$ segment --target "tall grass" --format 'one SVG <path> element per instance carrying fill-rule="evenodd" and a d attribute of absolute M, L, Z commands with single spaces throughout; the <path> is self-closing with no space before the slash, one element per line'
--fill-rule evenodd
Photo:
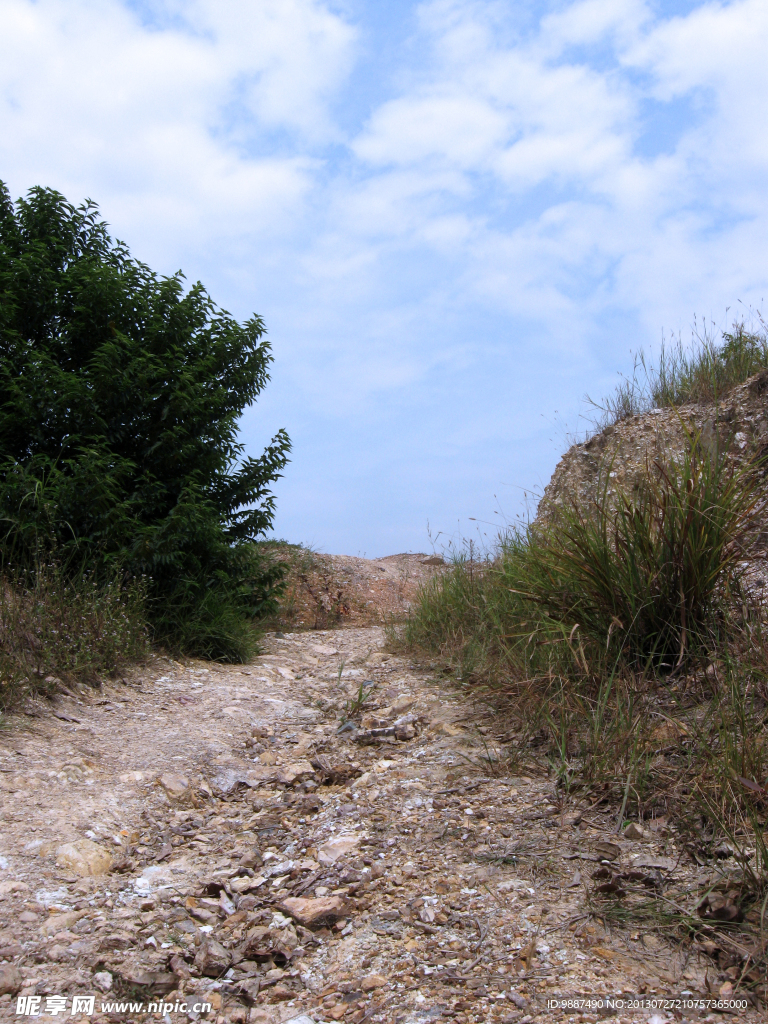
<path fill-rule="evenodd" d="M 30 573 L 7 571 L 0 577 L 0 710 L 8 709 L 27 692 L 51 693 L 57 685 L 53 678 L 92 684 L 124 663 L 142 658 L 148 652 L 148 630 L 144 611 L 146 592 L 144 581 L 123 580 L 116 574 L 111 581 L 99 582 L 93 575 L 64 573 L 56 563 L 47 563 Z"/>
<path fill-rule="evenodd" d="M 404 634 L 409 644 L 457 657 L 463 674 L 479 673 L 489 678 L 500 673 L 532 675 L 574 670 L 598 680 L 611 664 L 630 671 L 667 673 L 684 668 L 692 658 L 705 656 L 714 642 L 730 593 L 739 583 L 742 536 L 750 523 L 757 501 L 755 471 L 730 472 L 693 437 L 682 462 L 649 465 L 646 479 L 633 494 L 609 494 L 606 486 L 586 509 L 575 504 L 558 509 L 547 524 L 503 534 L 494 557 L 482 564 L 471 558 L 458 558 L 449 574 L 434 579 L 423 590 Z M 562 666 L 559 652 L 567 652 Z"/>
<path fill-rule="evenodd" d="M 603 427 L 657 408 L 675 407 L 688 403 L 703 403 L 718 401 L 732 388 L 762 370 L 768 368 L 768 336 L 762 323 L 758 332 L 748 330 L 743 323 L 735 324 L 731 332 L 724 332 L 721 342 L 706 332 L 696 337 L 692 346 L 685 347 L 680 339 L 670 345 L 662 344 L 657 364 L 642 351 L 635 358 L 632 376 L 623 380 L 608 398 L 600 402 L 587 399 L 600 413 L 598 427 Z"/>

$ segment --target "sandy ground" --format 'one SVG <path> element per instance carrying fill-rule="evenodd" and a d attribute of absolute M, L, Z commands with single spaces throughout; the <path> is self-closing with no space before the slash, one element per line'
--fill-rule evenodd
<path fill-rule="evenodd" d="M 663 876 L 678 869 L 682 857 L 661 819 L 633 840 L 616 834 L 616 809 L 562 802 L 548 779 L 510 776 L 500 768 L 508 738 L 488 712 L 407 659 L 387 653 L 380 626 L 269 635 L 264 654 L 245 667 L 157 659 L 104 688 L 29 706 L 0 732 L 0 1020 L 90 1021 L 191 1020 L 277 1024 L 306 1015 L 312 1021 L 428 1022 L 641 1021 L 764 1019 L 753 1007 L 721 1014 L 710 1005 L 728 991 L 728 978 L 699 947 L 669 946 L 656 930 L 611 930 L 595 910 L 593 874 L 630 870 Z M 72 1013 L 74 998 L 91 996 L 95 1004 Z"/>

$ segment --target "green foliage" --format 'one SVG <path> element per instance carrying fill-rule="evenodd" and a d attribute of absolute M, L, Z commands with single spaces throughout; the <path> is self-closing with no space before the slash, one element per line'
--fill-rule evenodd
<path fill-rule="evenodd" d="M 214 304 L 199 282 L 184 293 L 181 273 L 163 279 L 131 257 L 125 245 L 113 241 L 91 202 L 76 209 L 55 191 L 37 188 L 14 206 L 3 186 L 0 193 L 0 508 L 4 562 L 28 569 L 50 554 L 77 574 L 85 564 L 101 575 L 119 570 L 148 581 L 147 607 L 156 637 L 190 652 L 234 660 L 247 654 L 248 619 L 270 607 L 281 570 L 252 544 L 272 523 L 275 502 L 269 488 L 286 464 L 291 442 L 280 430 L 260 458 L 246 457 L 236 435 L 240 415 L 266 385 L 271 354 L 260 317 L 241 325 Z"/>
<path fill-rule="evenodd" d="M 662 345 L 657 366 L 641 351 L 635 359 L 632 377 L 622 380 L 612 395 L 602 403 L 588 401 L 602 412 L 600 427 L 615 423 L 655 408 L 675 407 L 687 403 L 714 402 L 726 394 L 729 389 L 744 382 L 750 377 L 768 367 L 768 338 L 763 330 L 756 333 L 737 323 L 730 333 L 725 332 L 720 343 L 705 333 L 690 347 L 684 347 L 680 340 L 670 346 Z"/>
<path fill-rule="evenodd" d="M 523 557 L 502 559 L 502 580 L 519 589 L 543 613 L 602 651 L 614 651 L 616 656 L 636 669 L 651 661 L 658 670 L 680 668 L 690 653 L 701 653 L 711 636 L 716 608 L 729 582 L 735 579 L 741 554 L 740 540 L 756 502 L 752 472 L 725 473 L 721 459 L 710 457 L 694 437 L 681 465 L 652 465 L 636 494 L 609 496 L 607 482 L 599 499 L 586 509 L 574 504 L 558 511 L 553 523 L 530 540 L 531 551 Z"/>
<path fill-rule="evenodd" d="M 692 437 L 683 463 L 650 466 L 646 480 L 633 495 L 609 493 L 605 486 L 590 508 L 575 505 L 559 509 L 547 524 L 502 535 L 495 556 L 483 564 L 467 558 L 457 559 L 451 573 L 436 578 L 423 589 L 415 611 L 406 628 L 408 642 L 432 650 L 452 651 L 463 674 L 510 671 L 527 676 L 553 673 L 553 650 L 563 653 L 555 669 L 599 679 L 609 665 L 621 665 L 633 671 L 649 668 L 662 673 L 683 667 L 692 656 L 702 655 L 713 640 L 730 586 L 737 580 L 741 553 L 740 540 L 756 504 L 754 470 L 727 473 L 720 459 L 710 457 Z"/>

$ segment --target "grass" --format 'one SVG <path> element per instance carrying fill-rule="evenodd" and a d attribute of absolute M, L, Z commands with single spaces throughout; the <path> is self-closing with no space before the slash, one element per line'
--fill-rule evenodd
<path fill-rule="evenodd" d="M 715 918 L 701 885 L 675 896 L 623 883 L 591 898 L 616 922 L 650 920 L 687 938 L 737 927 L 745 949 L 743 983 L 765 987 L 768 947 L 768 639 L 763 608 L 753 605 L 744 578 L 743 539 L 759 512 L 764 467 L 754 463 L 738 470 L 691 433 L 683 459 L 648 463 L 644 480 L 630 493 L 608 490 L 607 479 L 589 506 L 562 505 L 544 521 L 501 535 L 493 551 L 480 555 L 468 545 L 449 571 L 423 586 L 411 615 L 396 642 L 453 673 L 458 683 L 495 705 L 505 732 L 510 762 L 549 773 L 563 796 L 610 803 L 617 832 L 628 822 L 666 815 L 686 860 L 709 866 L 718 907 Z M 768 365 L 766 339 L 737 328 L 718 347 L 706 342 L 690 352 L 666 351 L 656 371 L 641 357 L 644 385 L 630 384 L 603 406 L 613 420 L 651 408 L 714 399 Z M 730 955 L 718 938 L 721 963 Z"/>
<path fill-rule="evenodd" d="M 623 380 L 606 400 L 599 402 L 587 399 L 599 412 L 598 425 L 599 429 L 654 409 L 676 407 L 690 403 L 707 403 L 719 401 L 730 389 L 768 367 L 768 335 L 761 319 L 759 332 L 749 331 L 743 323 L 734 324 L 731 332 L 725 332 L 720 343 L 707 332 L 696 336 L 692 345 L 686 348 L 680 340 L 670 345 L 662 344 L 657 364 L 641 351 L 635 359 L 632 376 Z"/>
<path fill-rule="evenodd" d="M 52 695 L 61 681 L 92 684 L 124 663 L 141 659 L 148 651 L 149 635 L 144 612 L 145 588 L 143 581 L 126 581 L 117 576 L 110 582 L 100 583 L 86 572 L 75 578 L 64 574 L 57 564 L 44 564 L 34 573 L 22 574 L 7 571 L 0 579 L 0 711 L 6 710 L 30 693 Z"/>

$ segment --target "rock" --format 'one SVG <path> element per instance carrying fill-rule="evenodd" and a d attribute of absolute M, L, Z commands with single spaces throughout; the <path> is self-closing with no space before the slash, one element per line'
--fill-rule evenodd
<path fill-rule="evenodd" d="M 315 898 L 305 898 L 293 897 L 285 899 L 279 906 L 299 924 L 307 928 L 311 928 L 323 924 L 332 923 L 347 915 L 349 911 L 349 905 L 347 901 L 338 896 Z"/>
<path fill-rule="evenodd" d="M 594 846 L 594 851 L 602 859 L 613 861 L 618 859 L 621 855 L 621 847 L 614 843 L 607 841 L 598 841 Z"/>
<path fill-rule="evenodd" d="M 258 978 L 249 978 L 238 983 L 234 991 L 238 996 L 246 1005 L 251 1006 L 255 1004 L 259 993 L 260 985 Z M 312 1024 L 316 1024 L 313 1020 Z"/>
<path fill-rule="evenodd" d="M 211 977 L 218 978 L 226 972 L 231 963 L 231 954 L 218 942 L 209 936 L 203 940 L 195 959 L 195 965 L 202 974 Z"/>
<path fill-rule="evenodd" d="M 124 950 L 130 948 L 135 942 L 133 935 L 125 931 L 115 931 L 102 939 L 99 945 L 99 950 L 103 952 L 113 950 Z"/>
<path fill-rule="evenodd" d="M 303 760 L 298 762 L 292 763 L 278 769 L 277 774 L 277 781 L 284 785 L 292 785 L 298 782 L 314 777 L 315 772 L 310 762 L 306 760 Z"/>
<path fill-rule="evenodd" d="M 644 834 L 643 830 L 635 823 L 630 823 L 625 829 L 623 834 L 624 838 L 632 840 L 638 840 L 643 838 Z"/>
<path fill-rule="evenodd" d="M 319 864 L 326 867 L 332 865 L 341 857 L 347 854 L 357 847 L 360 841 L 360 837 L 351 835 L 339 835 L 327 841 L 318 848 L 317 857 Z"/>
<path fill-rule="evenodd" d="M 113 977 L 111 973 L 107 971 L 101 971 L 93 974 L 93 981 L 99 990 L 105 993 L 111 990 L 113 983 Z"/>
<path fill-rule="evenodd" d="M 379 988 L 384 987 L 387 983 L 387 979 L 383 976 L 379 974 L 370 974 L 361 979 L 360 987 L 363 992 L 369 992 Z"/>
<path fill-rule="evenodd" d="M 56 852 L 56 860 L 57 866 L 70 869 L 82 877 L 96 876 L 108 873 L 111 868 L 113 859 L 107 850 L 91 840 L 84 838 L 58 848 Z"/>
<path fill-rule="evenodd" d="M 39 919 L 38 915 L 30 911 L 24 911 L 18 915 L 18 921 L 25 924 L 29 924 L 37 922 Z"/>
<path fill-rule="evenodd" d="M 186 777 L 180 774 L 170 773 L 164 773 L 158 780 L 170 801 L 178 801 L 182 800 L 189 796 L 190 790 L 190 784 Z"/>
<path fill-rule="evenodd" d="M 137 986 L 149 989 L 153 994 L 164 995 L 173 990 L 178 985 L 178 980 L 173 973 L 126 969 L 119 972 L 120 976 L 125 983 L 132 986 Z"/>
<path fill-rule="evenodd" d="M 169 960 L 169 966 L 176 977 L 181 980 L 187 980 L 191 977 L 191 973 L 185 961 L 177 954 L 173 954 Z"/>
<path fill-rule="evenodd" d="M 271 997 L 273 1001 L 287 1001 L 295 997 L 296 993 L 282 984 L 277 984 L 272 988 Z"/>
<path fill-rule="evenodd" d="M 10 994 L 12 996 L 16 995 L 22 984 L 22 978 L 18 969 L 12 965 L 8 964 L 0 965 L 0 995 Z"/>

